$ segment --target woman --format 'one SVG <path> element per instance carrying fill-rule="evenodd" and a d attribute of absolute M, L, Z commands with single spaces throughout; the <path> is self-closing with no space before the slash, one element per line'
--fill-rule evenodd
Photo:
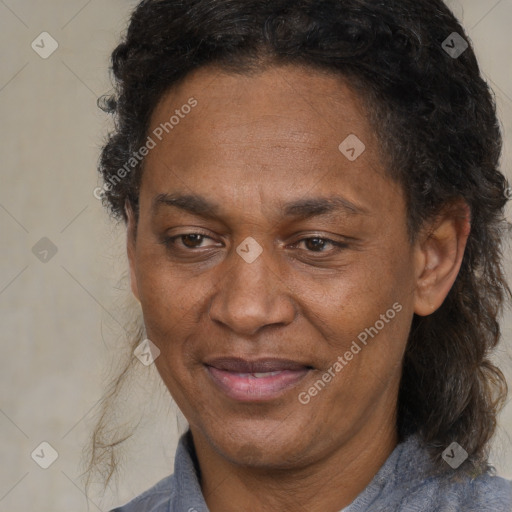
<path fill-rule="evenodd" d="M 145 350 L 190 426 L 178 445 L 174 474 L 117 511 L 185 512 L 278 511 L 512 511 L 512 483 L 492 475 L 487 452 L 507 390 L 503 375 L 488 359 L 500 339 L 498 316 L 510 293 L 503 274 L 500 249 L 506 224 L 503 214 L 508 195 L 506 180 L 497 167 L 502 145 L 493 102 L 462 28 L 441 0 L 317 0 L 264 2 L 253 0 L 145 0 L 133 12 L 127 35 L 111 56 L 118 91 L 107 103 L 118 124 L 103 150 L 100 169 L 105 182 L 100 194 L 114 216 L 126 222 L 132 291 L 141 304 L 147 336 Z"/>

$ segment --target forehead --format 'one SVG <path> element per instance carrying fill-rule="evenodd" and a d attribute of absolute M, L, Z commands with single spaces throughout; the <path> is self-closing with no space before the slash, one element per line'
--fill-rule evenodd
<path fill-rule="evenodd" d="M 343 129 L 358 133 L 360 137 L 369 140 L 372 135 L 360 98 L 355 94 L 342 77 L 324 72 L 289 65 L 277 67 L 270 67 L 250 75 L 229 73 L 213 67 L 201 68 L 190 75 L 177 87 L 165 94 L 156 108 L 151 119 L 151 127 L 155 128 L 163 124 L 192 97 L 196 99 L 198 104 L 191 113 L 186 115 L 187 135 L 191 142 L 200 142 L 202 150 L 210 141 L 221 142 L 225 145 L 236 145 L 239 139 L 259 141 L 278 147 L 281 140 L 297 149 L 304 147 L 329 147 L 344 135 Z M 179 131 L 177 124 L 166 139 L 171 146 Z"/>
<path fill-rule="evenodd" d="M 172 192 L 172 185 L 198 190 L 220 190 L 223 182 L 228 187 L 236 184 L 236 190 L 257 189 L 263 194 L 303 195 L 314 189 L 327 196 L 333 187 L 343 187 L 350 201 L 370 187 L 377 190 L 390 185 L 374 130 L 370 125 L 362 101 L 341 76 L 293 66 L 268 67 L 258 73 L 248 75 L 229 73 L 213 67 L 201 68 L 163 96 L 152 115 L 149 132 L 157 144 L 147 157 L 143 179 L 155 194 Z"/>

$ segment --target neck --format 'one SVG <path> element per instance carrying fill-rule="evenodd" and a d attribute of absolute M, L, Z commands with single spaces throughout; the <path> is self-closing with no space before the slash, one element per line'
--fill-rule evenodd
<path fill-rule="evenodd" d="M 336 512 L 349 505 L 364 490 L 397 445 L 397 436 L 393 414 L 379 425 L 387 425 L 378 429 L 372 420 L 361 428 L 347 441 L 332 449 L 329 455 L 306 465 L 284 470 L 280 469 L 242 466 L 235 464 L 219 454 L 199 431 L 192 429 L 192 433 L 201 473 L 201 487 L 210 512 L 258 512 L 262 510 L 277 510 L 284 512 L 302 510 L 310 512 Z"/>

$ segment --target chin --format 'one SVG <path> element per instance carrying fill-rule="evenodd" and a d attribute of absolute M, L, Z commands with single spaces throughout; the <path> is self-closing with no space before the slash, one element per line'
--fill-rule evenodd
<path fill-rule="evenodd" d="M 216 451 L 235 464 L 254 467 L 285 469 L 296 466 L 299 461 L 306 458 L 307 444 L 303 428 L 292 429 L 289 425 L 281 421 L 248 420 L 231 423 L 230 427 L 226 428 L 226 424 L 221 431 L 210 431 L 205 433 L 208 440 L 213 446 Z"/>

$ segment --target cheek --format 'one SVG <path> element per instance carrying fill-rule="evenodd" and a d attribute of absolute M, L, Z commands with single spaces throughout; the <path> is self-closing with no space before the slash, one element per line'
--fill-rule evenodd
<path fill-rule="evenodd" d="M 184 281 L 179 279 L 170 266 L 161 256 L 155 257 L 149 254 L 147 256 L 143 255 L 138 259 L 136 275 L 140 300 L 145 316 L 164 325 L 185 316 L 200 299 L 204 293 L 194 285 L 194 280 Z"/>
<path fill-rule="evenodd" d="M 168 262 L 156 263 L 156 258 L 139 259 L 137 278 L 139 293 L 147 335 L 149 339 L 155 343 L 161 351 L 161 355 L 156 362 L 161 374 L 167 373 L 165 381 L 182 374 L 184 370 L 188 371 L 194 368 L 198 359 L 198 345 L 201 340 L 210 340 L 207 327 L 208 296 L 214 285 L 214 279 L 206 273 L 200 278 L 183 277 L 170 266 Z M 182 375 L 179 379 L 187 377 Z"/>
<path fill-rule="evenodd" d="M 364 327 L 371 321 L 371 325 L 397 301 L 403 301 L 410 289 L 410 282 L 405 275 L 406 271 L 404 262 L 399 266 L 391 261 L 383 262 L 383 258 L 361 255 L 361 257 L 336 274 L 322 279 L 296 279 L 291 287 L 300 298 L 305 311 L 309 312 L 311 319 L 315 318 L 322 321 L 326 324 L 359 325 Z"/>
<path fill-rule="evenodd" d="M 186 307 L 175 284 L 167 277 L 166 273 L 153 265 L 140 265 L 137 274 L 137 279 L 139 295 L 147 337 L 158 346 L 162 354 L 156 361 L 157 368 L 165 360 L 169 360 L 169 352 L 174 344 L 169 343 L 169 339 L 179 339 L 179 332 L 183 327 L 183 320 L 186 316 Z"/>
<path fill-rule="evenodd" d="M 414 296 L 411 292 L 412 271 L 407 262 L 407 258 L 402 254 L 400 264 L 393 259 L 371 258 L 367 263 L 351 269 L 337 280 L 326 281 L 324 288 L 323 301 L 319 303 L 308 302 L 309 319 L 327 342 L 326 349 L 323 360 L 333 362 L 340 356 L 347 354 L 351 361 L 356 360 L 356 364 L 350 363 L 350 370 L 345 374 L 362 374 L 365 381 L 372 382 L 376 374 L 383 377 L 395 374 L 401 362 L 407 341 L 412 319 L 413 303 Z"/>
<path fill-rule="evenodd" d="M 350 296 L 343 296 L 349 303 L 343 317 L 339 321 L 340 329 L 343 329 L 343 320 L 349 323 L 350 329 L 346 332 L 350 334 L 346 340 L 350 345 L 354 341 L 362 348 L 358 356 L 360 365 L 354 365 L 361 372 L 359 383 L 367 382 L 369 386 L 377 386 L 378 382 L 384 383 L 391 377 L 395 378 L 400 373 L 400 367 L 407 341 L 412 319 L 413 298 L 412 287 L 413 268 L 411 255 L 407 245 L 403 245 L 400 249 L 389 247 L 385 250 L 375 252 L 361 268 L 358 276 L 354 276 L 353 285 L 349 290 Z"/>

